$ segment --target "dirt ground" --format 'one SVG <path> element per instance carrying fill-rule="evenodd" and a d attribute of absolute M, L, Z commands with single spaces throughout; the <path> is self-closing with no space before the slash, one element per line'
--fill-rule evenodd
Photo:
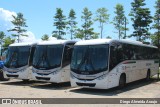
<path fill-rule="evenodd" d="M 20 80 L 14 79 L 9 80 L 11 81 L 0 81 L 0 98 L 160 98 L 160 81 L 156 79 L 150 79 L 152 80 L 147 82 L 144 80 L 142 80 L 134 82 L 129 84 L 123 89 L 114 88 L 105 90 L 93 89 L 74 88 L 72 88 L 70 87 L 70 83 L 54 84 L 42 82 L 32 81 L 25 83 Z M 77 105 L 73 104 L 54 104 L 54 107 L 55 106 L 62 107 L 60 106 L 66 107 L 70 106 L 83 107 L 87 106 L 92 107 L 99 107 L 103 106 L 104 107 L 108 107 L 112 106 L 114 107 L 125 106 L 129 107 L 134 106 L 150 107 L 152 106 L 159 107 L 160 105 L 156 104 L 157 105 L 141 105 L 143 104 L 137 105 L 132 105 L 120 104 L 122 105 L 114 104 L 91 104 L 87 105 L 81 104 Z M 13 105 L 16 107 L 26 107 L 30 106 L 39 107 L 43 106 L 44 107 L 53 106 L 53 105 Z M 3 107 L 11 106 L 9 105 L 0 105 L 0 107 L 5 106 Z"/>

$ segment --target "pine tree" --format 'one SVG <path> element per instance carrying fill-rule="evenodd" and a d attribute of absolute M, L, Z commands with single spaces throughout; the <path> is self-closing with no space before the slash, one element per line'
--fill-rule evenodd
<path fill-rule="evenodd" d="M 69 29 L 71 36 L 71 41 L 73 39 L 73 35 L 74 35 L 76 30 L 76 26 L 77 22 L 75 21 L 76 17 L 75 15 L 76 15 L 75 11 L 72 9 L 71 8 L 69 15 L 67 25 L 68 23 L 68 27 L 67 28 Z"/>
<path fill-rule="evenodd" d="M 99 22 L 100 34 L 101 36 L 99 37 L 103 38 L 103 34 L 104 24 L 106 24 L 109 20 L 109 14 L 107 14 L 108 10 L 105 8 L 99 8 L 98 10 L 97 8 L 96 15 L 96 16 L 94 20 Z"/>
<path fill-rule="evenodd" d="M 55 28 L 57 29 L 52 32 L 54 38 L 55 37 L 57 36 L 57 39 L 63 39 L 63 37 L 61 37 L 67 33 L 64 31 L 66 27 L 66 16 L 63 15 L 63 10 L 61 8 L 57 8 L 56 13 L 54 17 L 54 22 L 53 26 L 57 27 Z"/>
<path fill-rule="evenodd" d="M 92 12 L 88 10 L 87 6 L 86 8 L 84 8 L 82 13 L 83 15 L 82 14 L 81 18 L 84 23 L 82 25 L 83 30 L 84 34 L 84 39 L 86 40 L 87 39 L 91 39 L 92 37 L 91 36 L 95 33 L 93 32 L 94 28 L 90 27 L 93 25 L 92 16 Z"/>
<path fill-rule="evenodd" d="M 22 34 L 28 30 L 24 29 L 24 27 L 27 27 L 26 22 L 26 18 L 25 20 L 22 13 L 17 13 L 17 16 L 14 16 L 13 14 L 13 21 L 11 21 L 12 23 L 15 27 L 12 29 L 8 30 L 10 33 L 12 31 L 13 33 L 13 31 L 18 33 L 16 34 L 12 34 L 12 36 L 17 37 L 18 37 L 18 42 L 20 42 L 19 37 L 22 36 L 29 36 L 24 34 Z"/>
<path fill-rule="evenodd" d="M 84 33 L 83 29 L 80 29 L 80 28 L 76 30 L 75 34 L 75 38 L 81 39 L 81 41 L 84 37 Z"/>
<path fill-rule="evenodd" d="M 160 0 L 157 0 L 155 3 L 155 7 L 156 11 L 153 19 L 154 19 L 154 23 L 153 27 L 156 31 L 152 37 L 151 38 L 155 46 L 156 44 L 159 48 L 160 44 Z"/>
<path fill-rule="evenodd" d="M 143 7 L 147 4 L 143 3 L 146 1 L 144 0 L 134 0 L 131 4 L 132 8 L 130 13 L 131 19 L 133 22 L 134 31 L 132 35 L 130 36 L 137 37 L 137 40 L 140 41 L 145 41 L 148 37 L 149 39 L 150 33 L 149 34 L 150 25 L 152 22 L 152 17 L 151 17 L 149 8 L 147 8 Z"/>
<path fill-rule="evenodd" d="M 113 20 L 113 24 L 118 31 L 119 39 L 123 38 L 124 39 L 126 35 L 125 33 L 128 28 L 125 27 L 127 23 L 127 19 L 126 18 L 124 9 L 123 5 L 119 4 L 117 4 L 115 8 L 115 11 L 114 12 L 116 15 Z"/>

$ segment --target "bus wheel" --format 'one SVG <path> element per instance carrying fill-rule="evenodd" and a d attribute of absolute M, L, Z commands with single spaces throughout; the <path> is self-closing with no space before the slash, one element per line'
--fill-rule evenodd
<path fill-rule="evenodd" d="M 149 81 L 150 79 L 150 70 L 148 70 L 147 73 L 146 80 Z"/>
<path fill-rule="evenodd" d="M 123 88 L 126 84 L 126 78 L 125 74 L 123 74 L 120 76 L 119 83 L 119 88 Z"/>
<path fill-rule="evenodd" d="M 23 79 L 23 83 L 28 83 L 29 81 L 29 79 Z"/>

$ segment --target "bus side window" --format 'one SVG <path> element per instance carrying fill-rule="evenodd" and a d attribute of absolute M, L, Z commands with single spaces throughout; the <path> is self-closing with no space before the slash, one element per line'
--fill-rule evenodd
<path fill-rule="evenodd" d="M 33 54 L 34 56 L 35 47 L 31 47 L 30 57 L 29 62 L 29 66 L 31 66 L 33 61 Z"/>
<path fill-rule="evenodd" d="M 70 64 L 71 62 L 71 58 L 73 49 L 73 45 L 75 44 L 66 44 L 65 48 L 64 49 L 63 60 L 62 67 L 66 67 L 65 66 Z"/>
<path fill-rule="evenodd" d="M 113 46 L 111 46 L 110 49 L 110 57 L 109 70 L 111 70 L 116 66 L 117 62 L 117 48 Z"/>

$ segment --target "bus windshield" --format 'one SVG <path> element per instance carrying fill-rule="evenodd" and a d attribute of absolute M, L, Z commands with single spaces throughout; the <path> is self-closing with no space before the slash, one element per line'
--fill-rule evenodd
<path fill-rule="evenodd" d="M 9 47 L 8 50 L 6 57 L 6 59 L 4 65 L 9 68 L 11 67 L 16 68 L 24 66 L 28 64 L 28 60 L 30 53 L 30 46 L 11 46 L 13 47 Z"/>
<path fill-rule="evenodd" d="M 79 74 L 87 75 L 99 73 L 104 71 L 107 70 L 108 66 L 108 45 L 91 45 L 85 46 L 81 45 L 83 46 L 75 46 L 74 49 L 72 57 L 71 66 L 71 70 L 76 73 Z"/>
<path fill-rule="evenodd" d="M 58 67 L 60 67 L 61 63 L 62 56 L 63 50 L 63 45 L 37 45 L 36 48 L 34 55 L 33 62 L 33 67 L 38 68 L 36 69 L 41 69 L 45 70 L 52 69 Z"/>

